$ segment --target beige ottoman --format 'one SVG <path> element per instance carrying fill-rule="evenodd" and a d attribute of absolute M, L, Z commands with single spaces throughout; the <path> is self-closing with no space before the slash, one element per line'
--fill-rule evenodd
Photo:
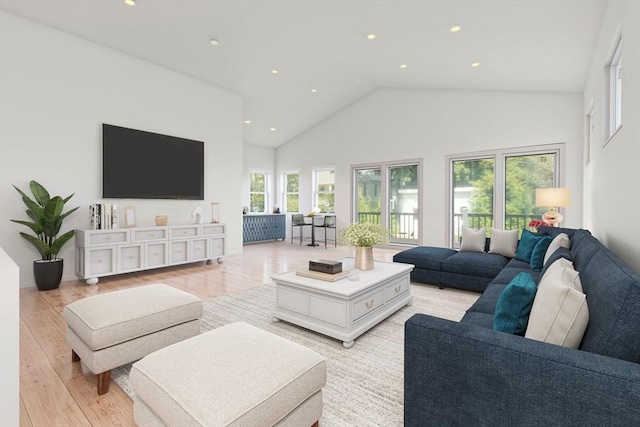
<path fill-rule="evenodd" d="M 233 323 L 170 346 L 149 355 L 132 366 L 129 383 L 136 395 L 134 399 L 134 419 L 139 426 L 286 426 L 303 427 L 316 425 L 322 413 L 322 389 L 326 381 L 326 366 L 324 357 L 305 347 L 244 323 Z"/>
<path fill-rule="evenodd" d="M 109 391 L 110 369 L 138 360 L 154 351 L 199 334 L 202 311 L 202 302 L 198 297 L 163 284 L 154 284 L 92 296 L 73 302 L 64 308 L 64 317 L 67 324 L 67 341 L 72 349 L 72 362 L 82 360 L 91 372 L 97 375 L 97 388 L 99 396 Z"/>

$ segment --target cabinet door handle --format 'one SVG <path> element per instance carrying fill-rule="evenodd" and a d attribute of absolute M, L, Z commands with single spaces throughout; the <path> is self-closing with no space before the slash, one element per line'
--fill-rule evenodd
<path fill-rule="evenodd" d="M 373 299 L 370 301 L 365 303 L 365 307 L 368 309 L 372 307 L 374 303 L 374 299 Z"/>
<path fill-rule="evenodd" d="M 394 289 L 396 293 L 400 292 L 401 288 L 401 285 L 398 285 L 398 286 L 394 288 Z"/>

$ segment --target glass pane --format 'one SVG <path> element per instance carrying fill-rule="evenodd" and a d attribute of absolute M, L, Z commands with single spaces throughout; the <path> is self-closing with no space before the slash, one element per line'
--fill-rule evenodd
<path fill-rule="evenodd" d="M 295 193 L 299 192 L 299 174 L 290 174 L 286 175 L 286 190 L 284 190 L 288 193 Z"/>
<path fill-rule="evenodd" d="M 388 176 L 389 181 L 388 185 L 389 191 L 389 210 L 388 225 L 390 232 L 390 242 L 395 243 L 402 243 L 417 244 L 419 237 L 418 233 L 419 229 L 418 180 L 418 169 L 417 165 L 405 165 L 407 166 L 390 167 Z"/>
<path fill-rule="evenodd" d="M 535 188 L 555 187 L 555 153 L 542 154 L 506 157 L 505 162 L 505 229 L 516 229 L 521 230 L 527 227 L 531 219 L 540 219 L 541 215 L 548 210 L 548 207 L 535 208 Z"/>
<path fill-rule="evenodd" d="M 250 174 L 250 192 L 265 192 L 265 174 L 257 173 L 254 173 Z"/>
<path fill-rule="evenodd" d="M 355 171 L 356 189 L 357 196 L 356 217 L 358 223 L 372 223 L 379 224 L 381 211 L 381 170 L 379 169 L 363 169 Z"/>
<path fill-rule="evenodd" d="M 453 161 L 453 213 L 452 224 L 453 248 L 459 248 L 462 229 L 463 225 L 476 229 L 486 227 L 488 233 L 493 224 L 494 176 L 494 159 L 478 159 Z"/>
<path fill-rule="evenodd" d="M 329 213 L 334 212 L 334 205 L 335 207 L 334 198 L 334 193 L 318 193 L 318 203 L 317 207 L 319 208 L 321 212 L 325 213 Z"/>
<path fill-rule="evenodd" d="M 252 194 L 250 195 L 250 199 L 251 211 L 254 212 L 265 212 L 265 198 L 264 194 Z"/>
<path fill-rule="evenodd" d="M 299 195 L 297 194 L 287 194 L 286 197 L 286 212 L 299 212 Z"/>

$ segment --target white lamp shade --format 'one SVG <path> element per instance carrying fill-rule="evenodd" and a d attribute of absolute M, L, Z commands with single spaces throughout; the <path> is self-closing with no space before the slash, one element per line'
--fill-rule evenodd
<path fill-rule="evenodd" d="M 536 207 L 566 207 L 570 206 L 570 189 L 565 187 L 557 187 L 553 188 L 542 188 L 536 189 Z"/>

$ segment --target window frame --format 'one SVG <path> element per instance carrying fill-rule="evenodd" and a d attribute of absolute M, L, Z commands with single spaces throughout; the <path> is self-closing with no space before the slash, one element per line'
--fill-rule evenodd
<path fill-rule="evenodd" d="M 270 172 L 266 170 L 256 169 L 250 169 L 249 172 L 249 203 L 250 213 L 268 213 L 268 206 L 270 206 L 269 192 L 270 184 Z M 264 175 L 264 192 L 253 191 L 251 190 L 252 175 Z M 264 211 L 252 211 L 253 206 L 251 206 L 252 198 L 253 195 L 258 195 L 262 194 L 264 198 Z"/>
<path fill-rule="evenodd" d="M 501 149 L 446 155 L 447 191 L 447 215 L 446 240 L 450 247 L 454 248 L 453 217 L 454 190 L 453 185 L 453 162 L 458 161 L 473 160 L 494 157 L 494 183 L 493 206 L 493 223 L 495 228 L 504 229 L 506 209 L 505 191 L 506 183 L 506 157 L 555 153 L 555 181 L 560 188 L 565 186 L 565 157 L 566 143 L 561 143 L 527 146 L 509 149 Z"/>
<path fill-rule="evenodd" d="M 608 88 L 607 92 L 608 114 L 608 119 L 607 134 L 603 146 L 605 146 L 614 135 L 619 131 L 622 126 L 622 79 L 623 57 L 623 44 L 622 37 L 619 36 L 607 67 L 608 75 Z"/>
<path fill-rule="evenodd" d="M 282 172 L 282 203 L 281 212 L 300 213 L 300 172 L 296 170 L 297 171 L 286 171 Z M 297 174 L 298 178 L 298 191 L 294 192 L 288 191 L 288 176 Z M 294 211 L 290 211 L 287 209 L 288 205 L 288 198 L 293 195 L 296 195 L 298 198 L 298 209 Z"/>
<path fill-rule="evenodd" d="M 317 167 L 312 170 L 312 180 L 313 202 L 313 209 L 319 208 L 321 213 L 334 213 L 336 209 L 335 208 L 335 202 L 336 170 L 335 166 L 329 166 L 325 167 Z M 331 191 L 320 191 L 318 187 L 319 187 L 319 183 L 318 174 L 322 172 L 333 172 L 334 179 L 332 189 Z M 319 194 L 333 194 L 334 205 L 332 211 L 324 211 L 318 206 L 319 202 Z"/>

